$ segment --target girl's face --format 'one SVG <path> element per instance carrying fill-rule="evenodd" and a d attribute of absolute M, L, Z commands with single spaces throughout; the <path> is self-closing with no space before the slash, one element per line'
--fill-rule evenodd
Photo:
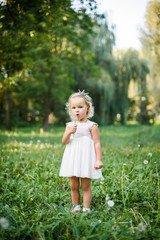
<path fill-rule="evenodd" d="M 86 121 L 87 119 L 87 113 L 89 109 L 89 108 L 86 103 L 84 99 L 81 97 L 78 96 L 76 97 L 71 98 L 70 103 L 71 111 L 74 118 L 79 121 Z"/>

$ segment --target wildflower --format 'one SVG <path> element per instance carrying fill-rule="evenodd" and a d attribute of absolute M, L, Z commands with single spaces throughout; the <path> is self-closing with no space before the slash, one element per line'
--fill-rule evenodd
<path fill-rule="evenodd" d="M 7 219 L 3 217 L 1 218 L 0 219 L 0 224 L 3 229 L 7 229 L 9 227 L 9 223 Z"/>
<path fill-rule="evenodd" d="M 145 101 L 146 99 L 145 95 L 144 97 L 143 95 L 141 98 L 142 101 Z"/>
<path fill-rule="evenodd" d="M 148 164 L 148 161 L 146 160 L 144 160 L 144 164 Z"/>
<path fill-rule="evenodd" d="M 140 224 L 139 222 L 138 229 L 140 232 L 145 232 L 146 226 L 141 222 Z"/>
<path fill-rule="evenodd" d="M 101 223 L 101 220 L 98 220 L 98 223 Z"/>
<path fill-rule="evenodd" d="M 30 144 L 34 143 L 32 142 L 34 141 L 30 141 Z"/>
<path fill-rule="evenodd" d="M 124 166 L 128 164 L 124 163 L 123 163 Z"/>
<path fill-rule="evenodd" d="M 107 203 L 109 207 L 113 207 L 114 205 L 114 201 L 110 200 L 107 202 Z"/>
<path fill-rule="evenodd" d="M 106 201 L 109 200 L 109 195 L 107 194 L 105 198 Z"/>
<path fill-rule="evenodd" d="M 136 145 L 139 147 L 137 148 L 140 148 L 140 144 Z"/>
<path fill-rule="evenodd" d="M 101 184 L 105 183 L 104 182 L 104 178 L 102 176 L 100 183 Z"/>
<path fill-rule="evenodd" d="M 37 140 L 37 143 L 40 143 L 40 140 Z"/>
<path fill-rule="evenodd" d="M 152 157 L 152 153 L 150 152 L 149 151 L 148 156 Z"/>

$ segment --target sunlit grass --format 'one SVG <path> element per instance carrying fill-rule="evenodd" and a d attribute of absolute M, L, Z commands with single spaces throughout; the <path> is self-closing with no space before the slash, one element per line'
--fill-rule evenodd
<path fill-rule="evenodd" d="M 160 166 L 159 162 L 160 150 L 160 126 L 147 126 L 131 125 L 129 126 L 118 126 L 100 127 L 100 132 L 104 166 L 103 171 L 103 179 L 92 181 L 92 190 L 93 194 L 92 205 L 92 211 L 90 215 L 85 216 L 81 213 L 74 216 L 71 212 L 71 201 L 69 184 L 68 179 L 59 177 L 59 170 L 64 149 L 61 140 L 64 131 L 64 127 L 52 127 L 49 132 L 43 133 L 38 127 L 34 128 L 16 129 L 11 132 L 0 130 L 0 167 L 1 171 L 0 180 L 0 189 L 1 193 L 0 198 L 0 238 L 5 239 L 93 239 L 160 239 L 160 233 L 159 227 L 160 221 L 160 183 L 159 178 Z"/>

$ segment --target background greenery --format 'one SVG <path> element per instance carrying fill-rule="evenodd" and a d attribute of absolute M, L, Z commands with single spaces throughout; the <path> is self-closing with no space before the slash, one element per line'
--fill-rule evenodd
<path fill-rule="evenodd" d="M 0 189 L 0 238 L 4 240 L 33 239 L 38 240 L 47 239 L 113 239 L 130 240 L 143 239 L 151 240 L 160 239 L 160 182 L 159 175 L 160 135 L 159 137 L 160 126 L 120 126 L 100 127 L 100 132 L 104 166 L 102 171 L 104 179 L 96 180 L 92 181 L 93 200 L 91 206 L 92 212 L 86 216 L 81 213 L 73 214 L 71 211 L 72 207 L 71 200 L 69 183 L 67 178 L 59 177 L 59 171 L 64 147 L 62 146 L 61 139 L 64 129 L 60 127 L 50 129 L 48 133 L 40 133 L 38 128 L 32 128 L 16 129 L 12 132 L 0 130 L 0 139 L 2 146 L 0 153 L 1 182 Z M 2 216 L 10 225 L 4 228 L 1 222 Z M 108 200 L 114 201 L 114 207 L 108 207 Z M 81 205 L 82 203 L 82 194 L 81 196 Z"/>
<path fill-rule="evenodd" d="M 112 51 L 116 40 L 114 34 L 116 26 L 109 26 L 108 21 L 106 16 L 97 14 L 97 8 L 99 1 L 83 0 L 78 1 L 78 9 L 74 9 L 72 0 L 57 1 L 37 0 L 30 1 L 8 0 L 0 3 L 0 35 L 1 39 L 0 44 L 0 123 L 9 130 L 16 126 L 26 126 L 31 123 L 39 123 L 43 126 L 43 130 L 46 131 L 49 123 L 54 122 L 61 124 L 67 120 L 67 116 L 64 110 L 64 105 L 67 100 L 69 95 L 74 91 L 85 89 L 93 98 L 96 109 L 95 120 L 102 125 L 113 124 L 118 120 L 120 124 L 125 124 L 128 119 L 133 119 L 138 121 L 143 124 L 153 124 L 155 119 L 159 114 L 160 95 L 159 74 L 160 53 L 159 49 L 159 14 L 160 4 L 158 0 L 150 1 L 146 11 L 146 28 L 141 30 L 141 40 L 143 47 L 143 51 L 139 52 L 133 49 L 129 49 L 124 51 Z M 134 94 L 129 94 L 129 92 L 134 92 Z"/>

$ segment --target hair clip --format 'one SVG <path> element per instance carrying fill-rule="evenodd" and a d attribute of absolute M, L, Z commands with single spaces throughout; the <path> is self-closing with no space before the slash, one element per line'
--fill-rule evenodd
<path fill-rule="evenodd" d="M 78 89 L 78 93 L 82 96 L 86 98 L 88 94 L 89 93 L 85 93 L 85 90 L 81 91 L 79 90 L 81 89 Z"/>

